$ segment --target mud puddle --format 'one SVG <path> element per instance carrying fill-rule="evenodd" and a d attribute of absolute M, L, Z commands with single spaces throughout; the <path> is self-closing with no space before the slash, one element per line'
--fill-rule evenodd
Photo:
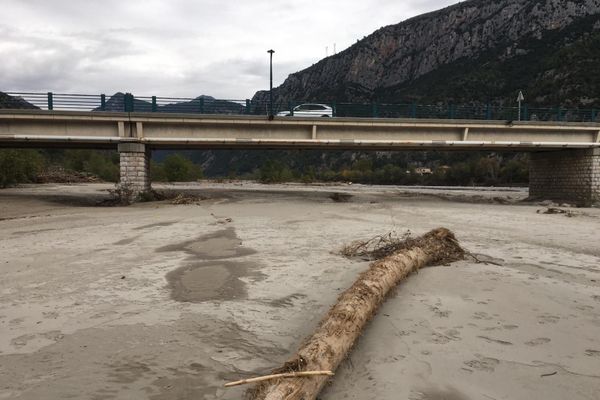
<path fill-rule="evenodd" d="M 164 246 L 155 250 L 158 252 L 167 252 L 184 251 L 198 258 L 206 260 L 212 260 L 239 257 L 255 254 L 256 250 L 242 247 L 242 242 L 236 234 L 234 228 L 228 228 L 208 235 L 204 235 L 196 239 L 187 241 L 181 243 Z"/>
<path fill-rule="evenodd" d="M 170 272 L 166 276 L 171 292 L 171 298 L 176 301 L 197 303 L 214 300 L 231 300 L 243 298 L 247 295 L 246 284 L 239 278 L 248 277 L 254 280 L 262 279 L 266 276 L 257 271 L 257 265 L 250 262 L 212 261 L 184 266 Z"/>
<path fill-rule="evenodd" d="M 242 247 L 242 242 L 232 227 L 192 240 L 159 248 L 158 252 L 184 251 L 191 255 L 187 259 L 188 264 L 167 273 L 166 277 L 171 293 L 171 298 L 176 301 L 197 303 L 215 300 L 233 300 L 247 297 L 246 284 L 240 278 L 247 277 L 253 280 L 263 279 L 264 275 L 258 271 L 258 267 L 255 263 L 246 261 L 223 261 L 231 258 L 244 256 L 256 253 L 253 249 Z"/>

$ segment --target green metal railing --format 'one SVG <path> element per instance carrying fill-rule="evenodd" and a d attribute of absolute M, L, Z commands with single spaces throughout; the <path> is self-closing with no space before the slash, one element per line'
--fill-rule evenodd
<path fill-rule="evenodd" d="M 22 99 L 34 107 L 44 110 L 62 110 L 108 112 L 188 113 L 197 114 L 262 115 L 268 115 L 269 101 L 217 99 L 205 96 L 194 98 L 146 96 L 135 96 L 130 93 L 118 93 L 109 97 L 104 94 L 97 95 L 49 93 L 4 92 L 11 96 Z M 322 102 L 316 101 L 309 103 L 325 104 L 333 108 L 333 117 L 396 118 L 499 120 L 517 120 L 519 112 L 518 107 L 502 107 L 489 104 L 478 106 L 447 104 L 424 105 L 413 103 L 354 103 Z M 600 122 L 600 112 L 596 109 L 579 109 L 555 107 L 551 108 L 530 107 L 524 104 L 521 108 L 521 120 L 536 121 Z M 274 104 L 274 113 L 284 112 L 293 116 L 295 107 L 304 102 L 293 101 Z"/>

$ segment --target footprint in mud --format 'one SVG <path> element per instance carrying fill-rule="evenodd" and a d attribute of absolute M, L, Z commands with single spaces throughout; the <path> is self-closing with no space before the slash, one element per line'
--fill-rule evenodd
<path fill-rule="evenodd" d="M 557 323 L 560 319 L 560 317 L 548 314 L 538 315 L 538 323 L 541 324 L 553 324 Z"/>
<path fill-rule="evenodd" d="M 255 250 L 242 247 L 242 242 L 237 235 L 233 227 L 203 236 L 196 239 L 186 241 L 181 243 L 164 246 L 155 250 L 158 252 L 174 252 L 181 251 L 186 252 L 195 257 L 207 260 L 213 260 L 238 257 L 255 254 Z"/>
<path fill-rule="evenodd" d="M 140 379 L 144 378 L 145 375 L 150 374 L 154 374 L 150 365 L 143 362 L 132 360 L 122 360 L 109 365 L 111 370 L 108 374 L 108 381 L 112 383 L 119 383 L 123 384 L 132 383 Z"/>
<path fill-rule="evenodd" d="M 436 344 L 446 344 L 452 341 L 458 341 L 463 339 L 460 336 L 460 332 L 455 329 L 450 329 L 442 333 L 436 332 L 432 333 L 431 337 L 428 342 Z"/>
<path fill-rule="evenodd" d="M 428 308 L 432 311 L 436 317 L 441 318 L 448 318 L 451 313 L 451 311 L 447 310 L 442 310 L 438 307 L 437 306 L 433 306 Z"/>
<path fill-rule="evenodd" d="M 293 294 L 277 299 L 272 300 L 268 303 L 275 307 L 290 307 L 294 305 L 294 300 L 305 298 L 307 297 L 306 295 L 298 293 L 293 293 Z"/>
<path fill-rule="evenodd" d="M 162 222 L 145 225 L 134 228 L 134 230 L 143 230 L 151 228 L 159 227 L 163 227 L 170 226 L 177 223 L 179 221 L 169 221 L 165 222 Z"/>
<path fill-rule="evenodd" d="M 11 340 L 11 345 L 18 349 L 28 345 L 32 341 L 39 341 L 44 339 L 55 342 L 62 340 L 64 336 L 61 331 L 55 330 L 42 333 L 34 334 L 28 334 L 20 336 Z"/>
<path fill-rule="evenodd" d="M 485 312 L 475 312 L 472 317 L 473 319 L 484 320 L 491 320 L 493 319 L 490 315 Z"/>
<path fill-rule="evenodd" d="M 525 345 L 530 346 L 537 346 L 545 344 L 550 342 L 551 340 L 551 339 L 543 337 L 541 338 L 536 338 L 529 341 L 525 342 Z"/>
<path fill-rule="evenodd" d="M 513 330 L 519 328 L 519 326 L 518 325 L 510 324 L 506 324 L 508 325 L 503 325 L 503 328 L 507 330 Z"/>
<path fill-rule="evenodd" d="M 600 302 L 600 295 L 593 295 L 592 298 L 594 300 Z"/>
<path fill-rule="evenodd" d="M 600 350 L 587 349 L 585 352 L 586 355 L 592 357 L 600 357 Z"/>
<path fill-rule="evenodd" d="M 494 372 L 496 367 L 498 366 L 500 362 L 498 359 L 476 355 L 478 357 L 476 360 L 472 360 L 464 362 L 464 364 L 476 370 L 487 372 Z"/>
<path fill-rule="evenodd" d="M 486 341 L 490 343 L 495 343 L 503 345 L 512 345 L 513 343 L 499 339 L 491 338 L 487 336 L 477 336 L 477 337 Z"/>
<path fill-rule="evenodd" d="M 441 390 L 439 389 L 420 389 L 418 390 L 412 389 L 408 397 L 408 400 L 468 400 L 468 397 L 461 393 L 455 389 L 451 388 Z"/>
<path fill-rule="evenodd" d="M 113 243 L 113 245 L 125 245 L 133 243 L 136 240 L 141 236 L 139 235 L 136 236 L 124 239 L 118 241 Z"/>

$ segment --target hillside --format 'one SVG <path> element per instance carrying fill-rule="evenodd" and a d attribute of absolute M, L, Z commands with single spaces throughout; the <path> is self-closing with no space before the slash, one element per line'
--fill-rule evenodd
<path fill-rule="evenodd" d="M 595 70 L 600 62 L 600 0 L 569 1 L 565 0 L 471 0 L 380 29 L 344 51 L 324 59 L 312 66 L 289 76 L 282 85 L 273 90 L 277 102 L 291 101 L 386 102 L 394 103 L 405 102 L 434 103 L 439 102 L 512 104 L 518 90 L 523 90 L 531 106 L 600 107 L 600 78 Z M 267 91 L 256 92 L 255 101 L 266 101 Z"/>
<path fill-rule="evenodd" d="M 18 97 L 10 96 L 3 92 L 0 92 L 0 109 L 36 109 L 39 108 L 22 99 Z"/>

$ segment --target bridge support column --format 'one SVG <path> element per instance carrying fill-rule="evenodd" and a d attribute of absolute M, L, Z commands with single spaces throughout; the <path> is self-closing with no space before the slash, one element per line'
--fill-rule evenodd
<path fill-rule="evenodd" d="M 535 199 L 545 199 L 569 203 L 587 207 L 593 204 L 600 204 L 600 148 L 593 149 L 573 150 L 565 150 L 531 153 L 529 181 L 529 197 Z"/>
<path fill-rule="evenodd" d="M 150 152 L 144 144 L 132 142 L 130 143 L 122 143 L 118 144 L 118 149 L 120 157 L 120 185 L 128 187 L 132 192 L 133 201 L 142 193 L 150 191 L 151 187 L 150 174 Z"/>

